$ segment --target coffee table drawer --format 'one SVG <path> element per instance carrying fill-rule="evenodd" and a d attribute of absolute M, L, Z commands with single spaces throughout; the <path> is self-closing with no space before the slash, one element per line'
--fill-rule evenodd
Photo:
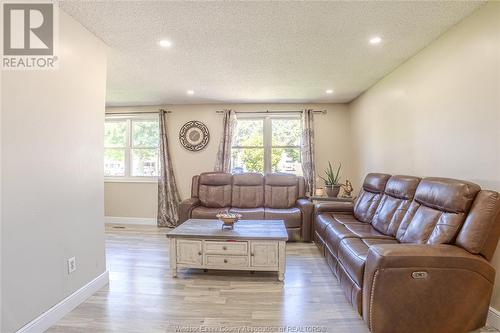
<path fill-rule="evenodd" d="M 241 241 L 234 242 L 212 241 L 204 241 L 204 254 L 218 254 L 241 255 L 246 255 L 248 252 L 248 243 Z"/>
<path fill-rule="evenodd" d="M 215 255 L 205 255 L 205 267 L 217 267 L 221 268 L 228 267 L 226 268 L 239 267 L 248 267 L 248 256 L 235 256 Z"/>

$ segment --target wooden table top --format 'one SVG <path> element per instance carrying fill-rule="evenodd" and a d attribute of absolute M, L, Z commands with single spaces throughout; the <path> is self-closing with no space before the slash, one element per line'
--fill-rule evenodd
<path fill-rule="evenodd" d="M 199 238 L 242 240 L 279 240 L 284 241 L 288 240 L 288 236 L 285 225 L 283 220 L 241 220 L 236 222 L 233 229 L 222 229 L 222 222 L 217 220 L 203 219 L 190 219 L 179 226 L 167 233 L 166 237 Z"/>

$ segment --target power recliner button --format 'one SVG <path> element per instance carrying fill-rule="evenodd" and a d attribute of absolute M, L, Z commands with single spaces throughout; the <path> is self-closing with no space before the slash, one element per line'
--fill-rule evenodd
<path fill-rule="evenodd" d="M 427 278 L 428 273 L 424 271 L 415 271 L 417 272 L 412 272 L 412 278 L 417 279 L 423 279 Z"/>

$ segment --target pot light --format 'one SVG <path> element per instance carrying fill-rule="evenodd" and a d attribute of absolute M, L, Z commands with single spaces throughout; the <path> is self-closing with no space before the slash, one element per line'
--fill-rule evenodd
<path fill-rule="evenodd" d="M 158 45 L 164 48 L 168 48 L 172 46 L 172 42 L 168 40 L 160 40 L 158 43 Z"/>
<path fill-rule="evenodd" d="M 194 95 L 194 91 L 192 90 L 187 90 L 187 94 L 190 95 Z"/>
<path fill-rule="evenodd" d="M 333 89 L 328 89 L 324 92 L 327 94 L 332 94 L 333 93 Z"/>
<path fill-rule="evenodd" d="M 370 44 L 375 45 L 381 43 L 382 39 L 380 38 L 382 37 L 376 36 L 374 37 L 373 37 L 369 40 Z"/>

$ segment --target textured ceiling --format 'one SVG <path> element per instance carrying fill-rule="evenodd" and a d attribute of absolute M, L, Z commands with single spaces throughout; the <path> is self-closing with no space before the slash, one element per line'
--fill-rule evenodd
<path fill-rule="evenodd" d="M 419 2 L 415 1 L 399 2 L 243 2 L 91 1 L 69 1 L 61 3 L 61 8 L 79 21 L 109 46 L 107 96 L 107 105 L 132 105 L 223 102 L 232 103 L 275 103 L 346 102 L 351 100 L 480 6 L 482 2 Z M 168 49 L 160 48 L 156 43 L 162 39 L 170 39 L 174 45 Z M 374 35 L 379 35 L 384 39 L 380 45 L 370 45 L 367 40 Z M 324 93 L 329 87 L 336 91 L 331 96 Z M 196 92 L 192 96 L 185 94 L 190 88 Z"/>

